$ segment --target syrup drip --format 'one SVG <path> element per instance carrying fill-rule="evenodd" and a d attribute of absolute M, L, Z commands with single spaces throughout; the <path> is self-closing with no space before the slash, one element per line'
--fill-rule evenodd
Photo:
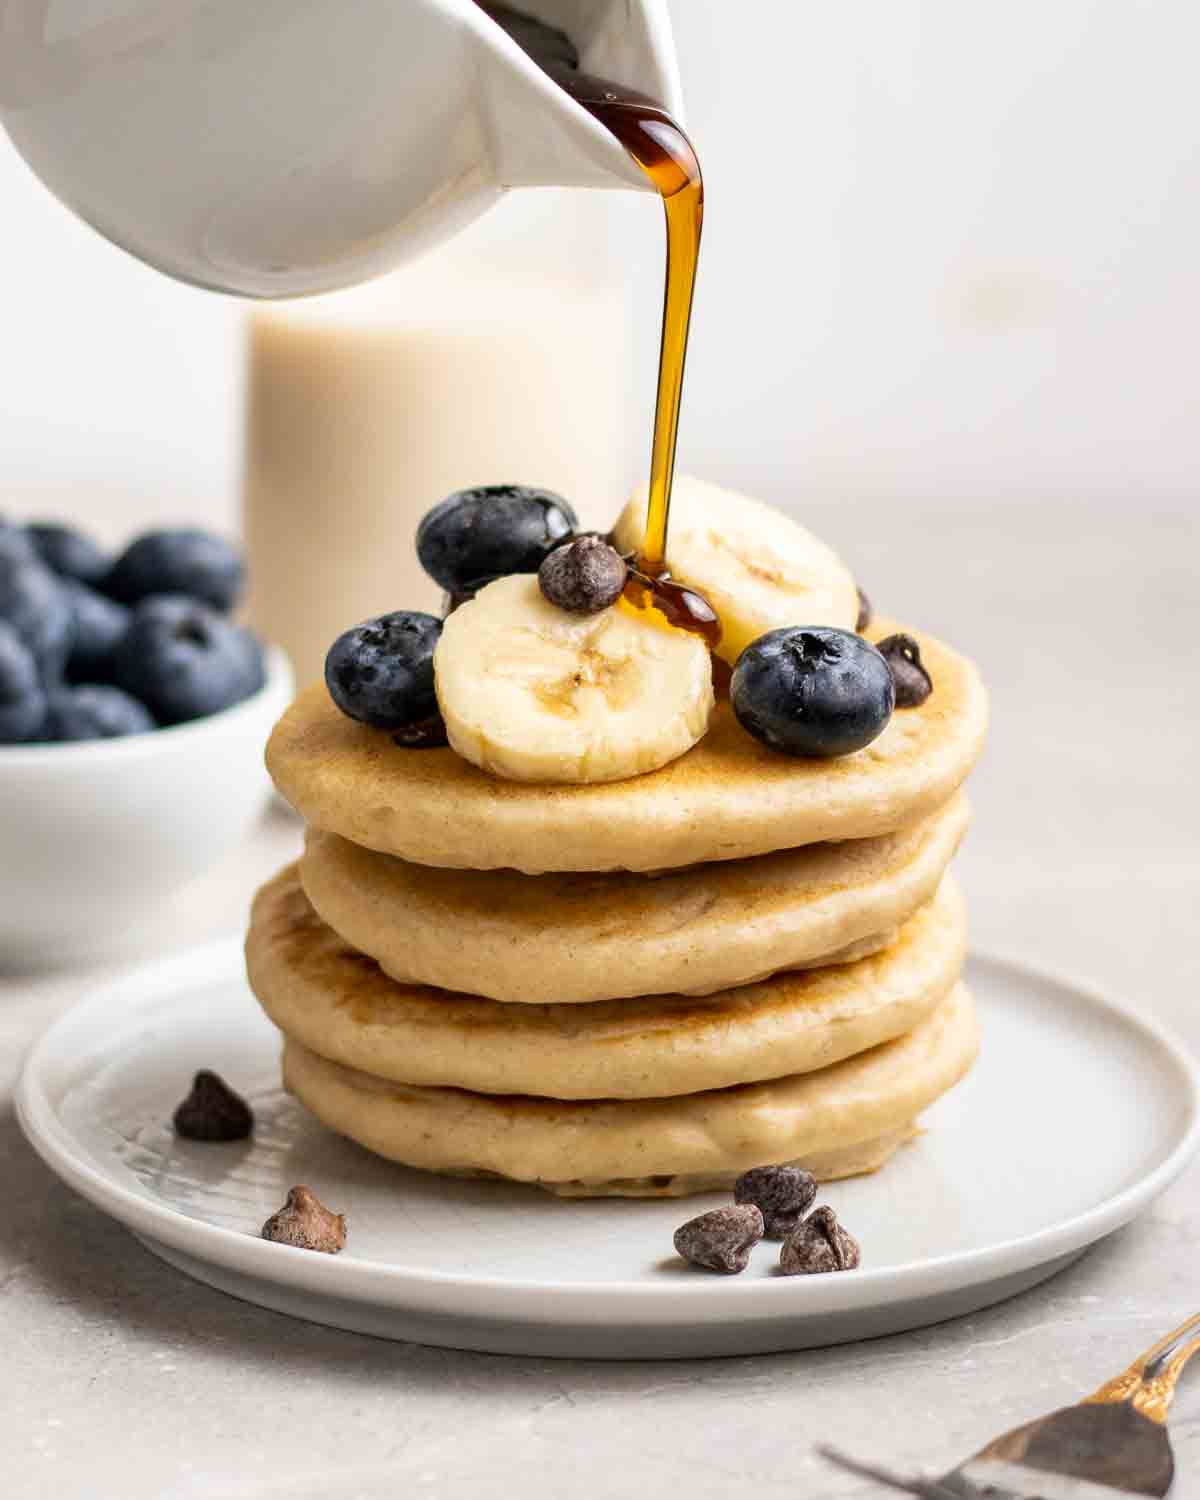
<path fill-rule="evenodd" d="M 646 528 L 638 565 L 645 574 L 665 573 L 670 504 L 676 456 L 682 389 L 703 219 L 703 184 L 698 158 L 682 128 L 653 99 L 582 74 L 568 74 L 556 80 L 619 140 L 653 184 L 663 199 L 666 227 L 666 259 L 663 312 Z"/>
<path fill-rule="evenodd" d="M 480 0 L 481 6 L 549 76 L 618 139 L 662 196 L 666 226 L 666 260 L 662 327 L 645 535 L 637 563 L 640 579 L 632 575 L 624 596 L 638 608 L 655 608 L 676 627 L 700 633 L 712 647 L 720 638 L 720 625 L 714 610 L 699 593 L 669 579 L 666 569 L 667 543 L 683 380 L 703 218 L 703 181 L 698 158 L 684 131 L 659 102 L 625 86 L 579 71 L 577 52 L 565 34 L 507 6 Z"/>
<path fill-rule="evenodd" d="M 701 636 L 712 651 L 720 644 L 722 629 L 718 615 L 701 593 L 671 579 L 666 571 L 653 575 L 631 566 L 623 597 L 638 610 L 656 610 L 673 626 Z"/>

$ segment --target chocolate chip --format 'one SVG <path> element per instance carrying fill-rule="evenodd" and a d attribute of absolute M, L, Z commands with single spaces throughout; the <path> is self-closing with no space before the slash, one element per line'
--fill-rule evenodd
<path fill-rule="evenodd" d="M 538 575 L 540 588 L 548 602 L 568 612 L 583 615 L 598 613 L 616 603 L 626 584 L 628 571 L 626 563 L 619 553 L 601 537 L 585 534 L 551 552 L 542 563 Z"/>
<path fill-rule="evenodd" d="M 738 1274 L 747 1267 L 750 1250 L 763 1238 L 763 1216 L 756 1206 L 750 1204 L 721 1208 L 701 1215 L 685 1223 L 674 1234 L 674 1245 L 678 1254 L 691 1263 L 723 1274 Z"/>
<path fill-rule="evenodd" d="M 345 1218 L 326 1209 L 308 1187 L 297 1185 L 290 1190 L 283 1208 L 266 1220 L 261 1231 L 262 1238 L 294 1247 L 332 1254 L 339 1252 L 346 1243 Z"/>
<path fill-rule="evenodd" d="M 895 690 L 895 703 L 897 708 L 917 707 L 924 703 L 933 690 L 932 679 L 922 663 L 919 644 L 910 635 L 900 633 L 892 635 L 877 643 L 877 648 L 884 657 L 891 671 Z"/>
<path fill-rule="evenodd" d="M 788 1165 L 769 1165 L 749 1170 L 737 1179 L 734 1190 L 735 1199 L 738 1204 L 751 1203 L 760 1208 L 764 1221 L 764 1238 L 782 1240 L 795 1231 L 815 1199 L 818 1185 L 811 1174 L 799 1167 Z"/>
<path fill-rule="evenodd" d="M 784 1241 L 780 1256 L 780 1268 L 785 1275 L 816 1274 L 858 1268 L 861 1259 L 860 1248 L 856 1240 L 841 1227 L 833 1210 L 827 1206 L 820 1206 Z"/>
<path fill-rule="evenodd" d="M 394 744 L 407 749 L 420 749 L 444 747 L 449 743 L 444 722 L 439 712 L 429 717 L 401 727 L 392 734 Z"/>
<path fill-rule="evenodd" d="M 457 592 L 459 591 L 443 591 L 441 603 L 441 613 L 443 619 L 447 618 L 463 605 L 471 601 L 475 596 L 474 591 Z"/>
<path fill-rule="evenodd" d="M 871 601 L 865 592 L 860 587 L 857 588 L 858 606 L 859 606 L 855 629 L 857 633 L 861 633 L 870 625 L 873 615 Z"/>
<path fill-rule="evenodd" d="M 253 1115 L 245 1101 L 230 1089 L 218 1075 L 208 1070 L 201 1070 L 195 1074 L 191 1091 L 176 1109 L 173 1118 L 174 1129 L 179 1136 L 190 1140 L 210 1142 L 228 1142 L 247 1138 L 253 1130 Z"/>

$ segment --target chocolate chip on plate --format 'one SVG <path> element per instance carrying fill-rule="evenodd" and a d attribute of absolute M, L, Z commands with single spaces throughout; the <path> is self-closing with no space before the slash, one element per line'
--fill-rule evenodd
<path fill-rule="evenodd" d="M 674 1246 L 679 1255 L 692 1264 L 724 1274 L 738 1274 L 746 1268 L 751 1250 L 763 1237 L 763 1216 L 753 1203 L 721 1208 L 701 1215 L 685 1223 L 674 1234 Z"/>
<path fill-rule="evenodd" d="M 261 1230 L 262 1238 L 294 1247 L 336 1255 L 344 1246 L 346 1241 L 346 1225 L 344 1216 L 327 1210 L 308 1187 L 297 1185 L 290 1190 L 283 1208 L 267 1219 Z"/>
<path fill-rule="evenodd" d="M 919 643 L 908 634 L 898 633 L 877 642 L 877 648 L 884 657 L 890 669 L 895 689 L 895 703 L 897 708 L 910 708 L 922 705 L 933 691 L 933 682 L 922 662 Z"/>
<path fill-rule="evenodd" d="M 820 1206 L 784 1241 L 780 1256 L 780 1269 L 786 1275 L 816 1274 L 853 1269 L 859 1267 L 861 1256 L 859 1244 L 839 1223 L 833 1208 Z"/>
<path fill-rule="evenodd" d="M 734 1193 L 737 1204 L 753 1203 L 760 1209 L 764 1220 L 764 1238 L 781 1241 L 795 1231 L 815 1199 L 818 1185 L 811 1174 L 799 1167 L 791 1165 L 769 1165 L 752 1169 L 742 1174 L 735 1183 Z"/>
<path fill-rule="evenodd" d="M 229 1142 L 247 1138 L 253 1130 L 253 1114 L 246 1102 L 226 1085 L 215 1072 L 202 1070 L 195 1074 L 191 1091 L 176 1109 L 173 1118 L 174 1129 L 179 1136 L 189 1140 L 211 1142 Z"/>
<path fill-rule="evenodd" d="M 855 627 L 857 633 L 864 631 L 870 624 L 873 617 L 872 605 L 868 596 L 859 586 L 856 591 L 858 600 L 858 614 Z"/>

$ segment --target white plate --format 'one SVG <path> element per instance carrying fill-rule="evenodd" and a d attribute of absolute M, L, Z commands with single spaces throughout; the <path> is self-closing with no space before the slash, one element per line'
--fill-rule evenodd
<path fill-rule="evenodd" d="M 1183 1168 L 1199 1136 L 1197 1080 L 1191 1061 L 1158 1027 L 1095 992 L 1006 961 L 975 957 L 968 970 L 984 1033 L 981 1060 L 971 1077 L 927 1115 L 929 1131 L 876 1176 L 831 1185 L 821 1193 L 863 1243 L 863 1270 L 794 1280 L 773 1274 L 777 1248 L 763 1243 L 745 1274 L 727 1279 L 687 1268 L 671 1254 L 672 1231 L 684 1218 L 728 1199 L 718 1194 L 684 1201 L 560 1201 L 529 1188 L 437 1178 L 393 1166 L 326 1132 L 278 1089 L 276 1035 L 246 990 L 238 945 L 224 943 L 134 973 L 75 1008 L 48 1031 L 28 1059 L 18 1095 L 18 1116 L 31 1142 L 63 1180 L 127 1225 L 158 1256 L 212 1286 L 283 1312 L 362 1332 L 453 1347 L 534 1355 L 666 1358 L 794 1349 L 890 1333 L 969 1312 L 1035 1285 L 1145 1207 Z M 213 1068 L 252 1100 L 258 1123 L 253 1143 L 206 1145 L 175 1140 L 169 1116 L 199 1067 Z M 256 1231 L 298 1181 L 348 1218 L 349 1248 L 335 1258 L 263 1242 Z"/>

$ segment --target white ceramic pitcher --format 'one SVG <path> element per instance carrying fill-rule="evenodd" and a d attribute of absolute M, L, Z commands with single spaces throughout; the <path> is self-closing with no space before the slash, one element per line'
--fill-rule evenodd
<path fill-rule="evenodd" d="M 617 141 L 536 66 L 472 0 L 0 0 L 0 120 L 32 169 L 59 198 L 109 239 L 176 279 L 259 298 L 317 293 L 368 279 L 450 235 L 510 188 L 532 184 L 649 189 L 648 182 Z M 680 111 L 678 78 L 665 0 L 518 0 L 518 8 L 568 32 L 586 70 L 625 83 Z"/>

